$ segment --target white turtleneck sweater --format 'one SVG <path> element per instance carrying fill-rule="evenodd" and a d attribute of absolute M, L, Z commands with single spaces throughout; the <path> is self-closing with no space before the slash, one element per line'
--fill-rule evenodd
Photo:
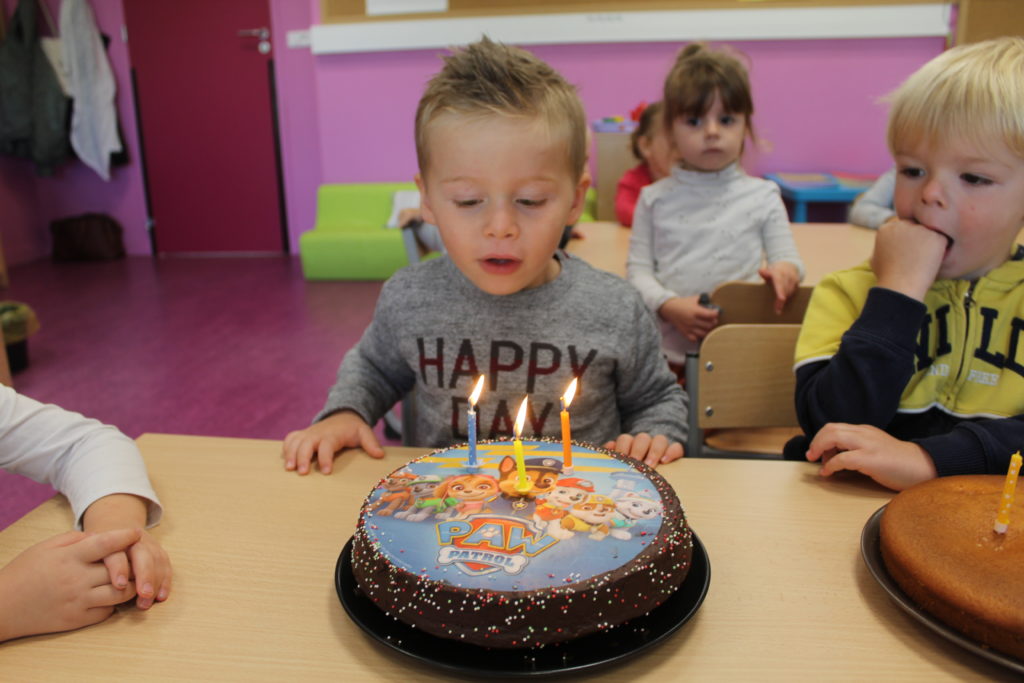
<path fill-rule="evenodd" d="M 793 263 L 803 278 L 804 268 L 793 239 L 789 219 L 777 186 L 773 182 L 749 176 L 735 163 L 720 171 L 712 173 L 692 171 L 676 167 L 669 176 L 644 188 L 636 205 L 627 268 L 629 281 L 639 290 L 646 305 L 655 313 L 670 297 L 698 295 L 728 281 L 759 281 L 758 270 L 764 261 L 771 264 L 781 261 Z M 663 350 L 671 362 L 683 363 L 687 352 L 696 351 L 698 344 L 689 341 L 670 324 L 659 318 Z"/>

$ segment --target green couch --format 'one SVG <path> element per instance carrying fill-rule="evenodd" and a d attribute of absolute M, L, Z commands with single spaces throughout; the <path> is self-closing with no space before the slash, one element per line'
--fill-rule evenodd
<path fill-rule="evenodd" d="M 416 258 L 415 243 L 409 231 L 385 228 L 392 209 L 394 193 L 399 190 L 415 190 L 415 183 L 396 183 L 325 184 L 318 188 L 316 224 L 313 229 L 302 234 L 299 239 L 300 255 L 304 277 L 308 280 L 384 280 Z M 588 192 L 586 206 L 581 222 L 594 221 L 595 194 L 592 187 Z"/>
<path fill-rule="evenodd" d="M 326 184 L 318 188 L 316 223 L 313 230 L 303 233 L 299 239 L 300 254 L 304 277 L 308 280 L 384 280 L 409 263 L 402 230 L 385 228 L 391 212 L 394 192 L 398 190 L 416 190 L 415 183 L 397 183 Z"/>

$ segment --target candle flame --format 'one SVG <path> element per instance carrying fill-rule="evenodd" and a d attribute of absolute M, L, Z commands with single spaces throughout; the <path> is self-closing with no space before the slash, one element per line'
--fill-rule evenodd
<path fill-rule="evenodd" d="M 562 398 L 563 400 L 563 409 L 568 409 L 575 395 L 577 388 L 578 378 L 574 377 Z"/>
<path fill-rule="evenodd" d="M 517 414 L 517 416 L 514 427 L 516 439 L 520 439 L 522 432 L 525 423 L 528 403 L 528 397 L 524 397 Z"/>
<path fill-rule="evenodd" d="M 474 409 L 476 405 L 482 392 L 483 387 L 485 378 L 484 375 L 480 375 L 470 396 L 469 400 Z"/>

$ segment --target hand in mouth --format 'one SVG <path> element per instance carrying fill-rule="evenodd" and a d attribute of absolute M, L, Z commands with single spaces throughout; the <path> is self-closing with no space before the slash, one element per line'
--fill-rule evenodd
<path fill-rule="evenodd" d="M 947 242 L 944 253 L 948 254 L 952 248 L 954 244 L 954 239 L 948 235 L 943 232 L 938 230 L 932 229 L 932 231 L 937 233 L 945 238 Z"/>
<path fill-rule="evenodd" d="M 913 221 L 925 228 L 942 236 L 947 240 L 946 253 L 953 247 L 955 240 L 943 231 L 922 222 L 914 218 Z"/>

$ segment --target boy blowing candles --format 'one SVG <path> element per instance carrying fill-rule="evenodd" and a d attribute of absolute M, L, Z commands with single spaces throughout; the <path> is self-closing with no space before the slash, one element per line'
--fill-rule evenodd
<path fill-rule="evenodd" d="M 345 356 L 325 406 L 312 426 L 286 435 L 283 451 L 286 469 L 307 473 L 315 456 L 322 472 L 329 473 L 337 450 L 359 446 L 376 458 L 384 454 L 370 427 L 415 385 L 418 441 L 434 448 L 465 440 L 468 395 L 479 374 L 488 378 L 477 409 L 480 439 L 511 436 L 515 411 L 525 393 L 531 396 L 527 431 L 556 438 L 560 432 L 558 400 L 573 377 L 579 377 L 581 390 L 573 405 L 573 437 L 611 447 L 653 465 L 681 458 L 686 434 L 686 404 L 658 349 L 658 332 L 637 293 L 624 281 L 557 250 L 565 226 L 574 224 L 583 210 L 586 118 L 575 90 L 553 69 L 526 51 L 483 39 L 447 57 L 443 69 L 430 81 L 417 109 L 415 129 L 423 219 L 438 226 L 448 254 L 400 271 L 384 285 L 372 322 L 357 345 Z"/>
<path fill-rule="evenodd" d="M 796 409 L 806 435 L 787 443 L 787 455 L 821 462 L 823 476 L 845 469 L 859 470 L 888 487 L 899 490 L 940 475 L 1006 472 L 1010 456 L 1024 441 L 1024 250 L 1013 243 L 1024 221 L 1024 39 L 1016 36 L 956 47 L 932 60 L 909 78 L 894 94 L 888 128 L 888 143 L 897 165 L 894 205 L 897 217 L 880 226 L 871 263 L 830 275 L 815 288 L 796 349 Z"/>

